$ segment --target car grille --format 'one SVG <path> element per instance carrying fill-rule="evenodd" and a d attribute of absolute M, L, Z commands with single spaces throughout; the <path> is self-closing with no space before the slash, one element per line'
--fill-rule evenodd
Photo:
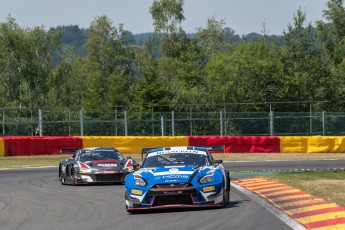
<path fill-rule="evenodd" d="M 164 189 L 170 189 L 175 188 L 173 189 L 179 188 L 183 188 L 187 187 L 188 184 L 183 183 L 179 184 L 174 184 L 174 183 L 172 184 L 162 184 L 156 185 L 157 188 Z"/>
<path fill-rule="evenodd" d="M 96 182 L 112 182 L 123 181 L 125 174 L 121 173 L 116 173 L 118 174 L 96 174 L 94 175 Z"/>
<path fill-rule="evenodd" d="M 154 200 L 153 207 L 155 206 L 170 205 L 174 205 L 178 204 L 185 205 L 193 205 L 193 201 L 191 195 L 189 194 L 185 194 L 181 195 L 165 196 L 156 196 Z"/>
<path fill-rule="evenodd" d="M 149 190 L 148 195 L 149 196 L 163 196 L 172 195 L 189 194 L 196 195 L 197 193 L 197 191 L 195 187 L 189 184 L 159 184 L 154 186 Z"/>
<path fill-rule="evenodd" d="M 148 193 L 148 197 L 150 197 L 154 198 L 154 200 L 152 206 L 173 205 L 194 205 L 192 197 L 194 194 L 194 196 L 198 194 L 196 188 L 190 184 L 186 183 L 187 184 L 160 184 L 156 185 L 150 189 Z"/>

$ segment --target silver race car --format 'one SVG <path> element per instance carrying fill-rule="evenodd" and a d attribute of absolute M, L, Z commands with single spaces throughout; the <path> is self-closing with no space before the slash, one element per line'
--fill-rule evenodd
<path fill-rule="evenodd" d="M 106 147 L 95 147 L 93 148 L 89 148 L 77 149 L 71 158 L 61 161 L 59 165 L 59 181 L 63 184 L 70 184 L 74 185 L 78 184 L 99 183 L 123 183 L 126 176 L 132 169 L 132 164 L 135 163 L 130 157 L 125 158 L 116 148 Z M 61 150 L 67 152 L 71 150 Z"/>

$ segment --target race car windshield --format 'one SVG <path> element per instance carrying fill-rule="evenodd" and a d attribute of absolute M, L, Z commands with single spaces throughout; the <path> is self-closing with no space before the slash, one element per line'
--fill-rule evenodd
<path fill-rule="evenodd" d="M 123 159 L 122 155 L 118 152 L 113 150 L 94 150 L 90 151 L 86 151 L 81 153 L 80 157 L 80 161 L 84 161 L 101 160 L 121 160 Z"/>
<path fill-rule="evenodd" d="M 184 165 L 201 166 L 210 165 L 210 163 L 206 155 L 199 154 L 183 153 L 171 153 L 169 154 L 154 155 L 146 158 L 142 165 L 142 167 L 146 168 L 151 167 L 172 166 Z"/>

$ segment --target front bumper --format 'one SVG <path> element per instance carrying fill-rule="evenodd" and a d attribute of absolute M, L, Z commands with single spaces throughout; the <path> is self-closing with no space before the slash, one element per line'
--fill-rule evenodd
<path fill-rule="evenodd" d="M 176 208 L 193 208 L 210 207 L 214 206 L 218 207 L 223 205 L 223 193 L 222 184 L 216 185 L 212 185 L 216 190 L 206 193 L 201 190 L 190 184 L 187 184 L 180 187 L 174 188 L 163 186 L 156 185 L 140 196 L 131 194 L 132 189 L 127 190 L 125 195 L 126 203 L 127 210 L 153 209 Z M 136 191 L 138 189 L 133 189 Z"/>
<path fill-rule="evenodd" d="M 115 173 L 110 173 L 112 174 L 106 173 L 91 173 L 93 174 L 78 173 L 76 176 L 76 182 L 81 184 L 94 183 L 119 183 L 124 182 L 124 180 L 128 172 L 117 172 Z"/>

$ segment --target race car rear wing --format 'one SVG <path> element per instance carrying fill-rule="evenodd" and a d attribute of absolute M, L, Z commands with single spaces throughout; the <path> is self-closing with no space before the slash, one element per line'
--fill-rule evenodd
<path fill-rule="evenodd" d="M 210 151 L 223 151 L 224 153 L 225 149 L 225 145 L 220 145 L 216 146 L 206 146 L 206 149 Z"/>
<path fill-rule="evenodd" d="M 74 153 L 81 148 L 69 148 L 67 149 L 60 149 L 60 153 Z"/>

